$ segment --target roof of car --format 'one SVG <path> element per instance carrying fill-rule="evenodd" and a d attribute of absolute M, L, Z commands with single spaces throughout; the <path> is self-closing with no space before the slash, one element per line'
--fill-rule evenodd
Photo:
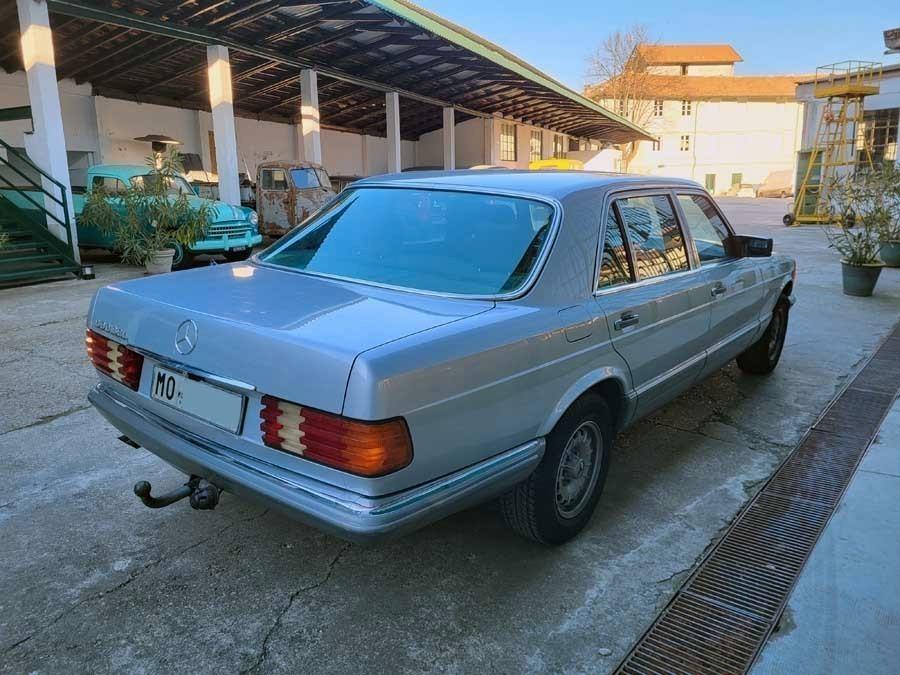
<path fill-rule="evenodd" d="M 430 171 L 393 174 L 368 177 L 353 184 L 360 186 L 384 183 L 390 183 L 407 186 L 479 189 L 529 193 L 558 198 L 562 198 L 569 194 L 587 189 L 623 185 L 638 187 L 642 185 L 660 185 L 699 188 L 698 183 L 684 179 L 602 172 L 553 170 L 542 171 L 530 170 L 508 170 L 488 169 L 483 170 Z"/>

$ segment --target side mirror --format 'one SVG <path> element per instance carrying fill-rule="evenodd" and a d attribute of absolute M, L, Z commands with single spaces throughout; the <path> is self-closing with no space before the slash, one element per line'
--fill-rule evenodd
<path fill-rule="evenodd" d="M 755 257 L 771 257 L 773 248 L 773 240 L 770 238 L 766 238 L 742 235 L 734 235 L 725 241 L 726 252 L 731 256 L 740 258 Z"/>

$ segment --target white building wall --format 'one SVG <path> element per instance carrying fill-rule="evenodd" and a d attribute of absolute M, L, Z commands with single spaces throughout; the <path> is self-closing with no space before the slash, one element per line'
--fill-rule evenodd
<path fill-rule="evenodd" d="M 681 115 L 681 101 L 664 101 L 663 117 L 653 117 L 646 126 L 654 134 L 660 136 L 660 147 L 655 151 L 651 142 L 642 142 L 637 154 L 628 167 L 629 172 L 689 178 L 704 184 L 707 174 L 715 174 L 715 192 L 724 192 L 730 187 L 732 174 L 740 173 L 742 183 L 759 184 L 773 171 L 792 169 L 802 124 L 802 106 L 797 102 L 692 101 L 691 115 Z M 689 137 L 689 150 L 681 151 L 681 138 L 684 134 Z"/>
<path fill-rule="evenodd" d="M 149 143 L 134 141 L 135 137 L 155 133 L 164 134 L 182 141 L 181 152 L 198 154 L 207 170 L 212 171 L 209 136 L 212 126 L 211 113 L 159 105 L 92 96 L 90 84 L 76 85 L 68 80 L 59 83 L 66 143 L 72 167 L 82 169 L 73 176 L 73 183 L 91 163 L 143 164 L 151 151 Z M 322 129 L 323 162 L 329 173 L 336 175 L 363 176 L 387 172 L 386 141 L 383 137 L 365 136 L 329 129 Z M 239 170 L 255 176 L 257 164 L 276 159 L 297 160 L 297 125 L 269 122 L 235 117 Z M 485 163 L 485 118 L 472 118 L 456 125 L 456 149 L 457 167 L 465 168 Z M 406 140 L 401 142 L 402 168 L 418 166 L 443 166 L 441 129 L 422 135 L 418 142 Z M 0 74 L 0 108 L 29 105 L 24 73 Z M 517 123 L 517 161 L 500 163 L 511 168 L 528 168 L 530 131 L 539 127 Z M 0 138 L 16 147 L 24 147 L 24 133 L 30 130 L 30 122 L 0 122 Z M 543 136 L 543 158 L 552 157 L 554 132 L 541 129 Z M 495 119 L 493 141 L 499 148 L 500 120 Z M 90 154 L 75 158 L 73 152 Z"/>
<path fill-rule="evenodd" d="M 97 132 L 94 120 L 94 104 L 90 84 L 77 85 L 71 80 L 64 80 L 59 83 L 60 103 L 66 129 L 66 143 L 68 151 L 93 152 L 97 150 Z M 26 81 L 24 71 L 11 74 L 0 73 L 0 108 L 16 107 L 29 105 Z M 14 147 L 24 148 L 23 134 L 31 131 L 31 121 L 0 122 L 0 138 Z"/>
<path fill-rule="evenodd" d="M 180 152 L 202 154 L 200 127 L 197 111 L 134 102 L 102 97 L 94 97 L 99 144 L 97 163 L 124 164 L 143 164 L 152 151 L 149 143 L 132 140 L 148 134 L 163 134 L 181 141 Z M 78 128 L 77 122 L 68 118 L 64 113 L 64 122 L 68 139 L 71 131 Z"/>
<path fill-rule="evenodd" d="M 687 64 L 687 75 L 692 76 L 734 76 L 734 64 Z M 682 75 L 682 67 L 679 63 L 669 65 L 657 65 L 648 67 L 647 71 L 653 74 L 666 75 Z"/>

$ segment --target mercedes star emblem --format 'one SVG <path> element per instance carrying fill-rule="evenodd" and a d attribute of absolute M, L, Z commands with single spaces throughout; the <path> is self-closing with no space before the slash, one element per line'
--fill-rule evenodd
<path fill-rule="evenodd" d="M 182 322 L 179 326 L 176 332 L 175 343 L 175 348 L 180 354 L 185 355 L 191 353 L 197 344 L 198 336 L 198 326 L 193 320 L 189 319 Z"/>

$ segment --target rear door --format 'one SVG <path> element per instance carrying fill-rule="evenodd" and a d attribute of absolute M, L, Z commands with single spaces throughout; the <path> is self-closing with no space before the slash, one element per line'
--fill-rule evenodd
<path fill-rule="evenodd" d="M 677 219 L 673 196 L 666 190 L 615 195 L 607 210 L 603 249 L 600 260 L 596 298 L 606 316 L 614 347 L 629 365 L 638 400 L 636 415 L 643 415 L 664 404 L 694 382 L 704 367 L 706 335 L 710 319 L 705 286 Z"/>
<path fill-rule="evenodd" d="M 707 301 L 711 303 L 710 325 L 707 348 L 708 352 L 704 375 L 713 372 L 743 351 L 754 341 L 759 324 L 758 320 L 764 299 L 764 291 L 758 263 L 754 259 L 730 257 L 723 242 L 733 233 L 711 198 L 700 192 L 678 190 L 677 201 L 689 239 L 689 247 L 701 268 Z"/>

